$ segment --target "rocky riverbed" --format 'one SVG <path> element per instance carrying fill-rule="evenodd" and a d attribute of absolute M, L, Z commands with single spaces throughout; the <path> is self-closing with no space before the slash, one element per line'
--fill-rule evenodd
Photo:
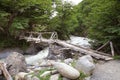
<path fill-rule="evenodd" d="M 5 61 L 7 68 L 8 71 L 11 76 L 14 77 L 15 80 L 82 80 L 89 76 L 91 76 L 91 73 L 92 75 L 94 68 L 95 70 L 95 65 L 93 60 L 91 56 L 90 55 L 86 55 L 78 58 L 78 59 L 71 58 L 63 60 L 57 59 L 59 60 L 54 60 L 42 59 L 37 62 L 37 64 L 30 64 L 26 62 L 25 58 L 22 54 L 15 52 L 14 52 L 8 56 L 5 60 Z"/>
<path fill-rule="evenodd" d="M 51 56 L 58 56 L 54 59 L 48 59 L 47 57 L 49 53 L 49 49 L 47 48 L 45 48 L 34 55 L 21 55 L 25 53 L 21 50 L 17 48 L 15 49 L 7 49 L 0 52 L 0 58 L 1 58 L 5 59 L 5 63 L 10 63 L 9 64 L 9 66 L 7 65 L 7 69 L 10 70 L 10 75 L 16 79 L 14 80 L 119 80 L 120 73 L 119 68 L 120 67 L 119 64 L 120 64 L 119 61 L 102 62 L 98 63 L 94 62 L 94 59 L 89 55 L 76 55 L 74 54 L 78 52 L 70 52 L 72 56 L 71 58 L 69 57 L 65 57 L 61 58 L 60 56 L 66 56 L 64 55 L 58 55 L 59 52 L 57 51 L 57 47 L 55 52 L 58 52 L 54 55 Z M 89 42 L 90 40 L 86 38 L 71 36 L 71 40 L 67 41 L 68 43 L 73 44 L 77 46 L 79 46 L 79 45 L 85 48 L 89 48 L 90 46 Z M 31 51 L 30 47 L 29 49 L 27 52 L 27 53 L 31 52 Z M 16 54 L 20 54 L 18 57 L 17 55 L 13 53 L 16 52 L 18 53 Z M 0 76 L 0 80 L 4 80 L 3 76 L 2 79 Z M 69 48 L 67 51 L 64 52 L 67 53 L 69 52 Z M 14 56 L 10 57 L 9 56 L 13 55 Z M 6 57 L 9 57 L 9 58 L 6 59 Z M 36 49 L 35 51 L 32 52 L 36 52 Z M 62 54 L 61 51 L 60 53 Z M 113 74 L 114 76 L 113 78 Z M 21 56 L 23 57 L 20 57 Z M 12 61 L 14 62 L 11 62 Z M 25 64 L 22 64 L 23 63 Z"/>

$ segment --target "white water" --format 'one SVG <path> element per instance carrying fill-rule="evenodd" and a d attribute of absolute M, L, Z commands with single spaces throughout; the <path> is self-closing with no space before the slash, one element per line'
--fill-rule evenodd
<path fill-rule="evenodd" d="M 27 64 L 37 64 L 37 62 L 38 62 L 42 59 L 47 57 L 48 53 L 48 48 L 45 48 L 45 49 L 37 53 L 39 54 L 32 56 L 26 56 L 26 60 Z"/>
<path fill-rule="evenodd" d="M 88 42 L 92 40 L 89 39 L 84 37 L 72 36 L 71 35 L 70 40 L 66 41 L 71 44 L 72 44 L 86 48 L 90 48 L 90 43 Z"/>
<path fill-rule="evenodd" d="M 42 59 L 47 57 L 48 53 L 48 48 L 45 48 L 45 49 L 37 53 L 39 54 L 32 56 L 27 56 L 26 59 L 27 64 L 34 64 L 34 65 L 38 63 L 36 62 L 38 62 Z M 75 45 L 84 47 L 85 48 L 89 48 L 90 46 L 89 42 L 90 40 L 90 39 L 82 37 L 72 36 L 71 35 L 70 40 L 67 41 L 67 42 Z"/>

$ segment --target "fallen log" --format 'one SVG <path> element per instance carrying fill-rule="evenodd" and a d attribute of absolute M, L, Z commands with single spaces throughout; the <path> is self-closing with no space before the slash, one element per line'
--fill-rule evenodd
<path fill-rule="evenodd" d="M 72 44 L 69 43 L 69 44 L 80 48 L 85 49 L 89 51 L 94 52 L 94 53 L 106 56 L 110 56 L 111 58 L 111 55 L 103 52 L 97 51 L 99 50 L 95 50 L 88 48 L 86 48 Z"/>
<path fill-rule="evenodd" d="M 6 79 L 7 80 L 13 80 L 11 76 L 7 70 L 6 67 L 5 63 L 1 62 L 0 63 L 0 69 L 3 73 L 3 74 Z"/>
<path fill-rule="evenodd" d="M 43 39 L 34 38 L 24 37 L 23 39 L 27 40 L 28 41 L 40 42 L 49 43 L 47 44 L 56 43 L 66 48 L 70 48 L 72 50 L 77 51 L 81 53 L 86 55 L 90 55 L 95 58 L 98 59 L 107 60 L 109 60 L 114 59 L 110 56 L 107 56 L 99 54 L 97 54 L 102 52 L 100 52 L 93 50 L 87 49 L 80 47 L 78 47 L 74 45 L 68 43 L 64 41 L 58 40 L 47 39 L 41 38 Z M 105 54 L 105 53 L 101 53 L 103 54 Z"/>
<path fill-rule="evenodd" d="M 70 48 L 71 49 L 79 52 L 86 55 L 90 55 L 95 58 L 97 59 L 110 60 L 114 58 L 111 57 L 98 54 L 95 52 L 91 50 L 88 50 L 83 48 L 77 47 L 73 45 L 69 44 L 64 41 L 58 40 L 56 40 L 56 43 L 67 48 Z M 97 52 L 98 52 L 98 51 L 97 50 Z"/>

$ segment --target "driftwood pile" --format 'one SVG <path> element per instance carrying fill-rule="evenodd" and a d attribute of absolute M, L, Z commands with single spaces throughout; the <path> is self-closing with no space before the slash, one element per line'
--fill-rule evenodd
<path fill-rule="evenodd" d="M 20 39 L 24 39 L 28 42 L 43 43 L 51 44 L 56 43 L 64 47 L 64 48 L 68 48 L 72 50 L 77 51 L 82 54 L 86 55 L 90 55 L 95 58 L 97 59 L 108 60 L 114 59 L 110 56 L 106 55 L 106 54 L 95 50 L 87 49 L 73 45 L 61 40 L 59 40 L 56 32 L 40 32 L 42 33 L 34 32 L 27 32 L 29 33 L 25 33 L 28 35 L 23 34 L 25 35 L 20 36 Z M 42 35 L 45 34 L 51 34 L 51 36 L 48 40 L 48 38 L 44 38 Z M 111 45 L 113 44 L 111 43 L 110 43 Z M 112 53 L 114 53 L 113 50 Z"/>

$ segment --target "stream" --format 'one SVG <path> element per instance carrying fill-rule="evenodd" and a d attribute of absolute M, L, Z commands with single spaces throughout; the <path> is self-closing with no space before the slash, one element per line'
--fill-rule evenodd
<path fill-rule="evenodd" d="M 36 54 L 37 55 L 25 55 L 25 57 L 27 64 L 37 64 L 37 62 L 44 58 L 46 58 L 48 55 L 48 50 L 49 52 L 48 48 L 46 48 L 44 49 Z M 90 39 L 82 37 L 74 36 L 70 36 L 70 40 L 65 41 L 71 44 L 78 45 L 76 46 L 81 46 L 85 48 L 90 48 L 90 44 L 89 43 Z M 7 49 L 5 50 L 0 52 L 0 60 L 2 57 L 2 59 L 6 57 L 11 53 L 15 51 L 22 53 L 23 52 L 18 49 L 16 49 L 10 50 L 12 49 Z"/>
<path fill-rule="evenodd" d="M 28 55 L 30 56 L 26 56 L 26 62 L 29 64 L 37 64 L 37 62 L 38 62 L 42 59 L 47 57 L 48 55 L 48 50 L 49 52 L 48 48 L 45 48 L 45 49 L 37 53 L 39 54 L 32 56 Z M 67 40 L 68 43 L 73 44 L 79 46 L 81 46 L 85 48 L 90 48 L 90 44 L 89 43 L 90 39 L 82 37 L 72 36 L 71 35 L 70 40 Z"/>

